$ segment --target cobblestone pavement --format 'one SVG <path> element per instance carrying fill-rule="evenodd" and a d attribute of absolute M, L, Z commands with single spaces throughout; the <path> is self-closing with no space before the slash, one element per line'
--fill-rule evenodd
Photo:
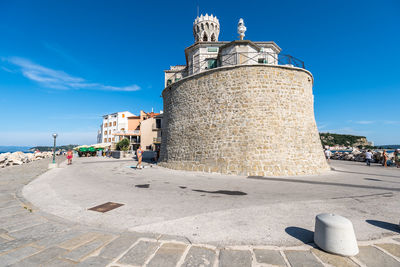
<path fill-rule="evenodd" d="M 360 253 L 354 257 L 344 257 L 328 254 L 316 248 L 311 244 L 293 247 L 255 246 L 218 247 L 202 244 L 192 244 L 184 237 L 128 232 L 112 232 L 76 224 L 42 212 L 31 205 L 20 196 L 22 187 L 46 169 L 47 162 L 34 162 L 29 166 L 11 167 L 9 170 L 0 170 L 0 266 L 160 266 L 164 267 L 173 266 L 224 266 L 228 267 L 243 266 L 346 266 L 400 266 L 400 235 L 391 235 L 381 239 L 372 241 L 360 242 Z M 20 168 L 16 173 L 12 168 Z"/>

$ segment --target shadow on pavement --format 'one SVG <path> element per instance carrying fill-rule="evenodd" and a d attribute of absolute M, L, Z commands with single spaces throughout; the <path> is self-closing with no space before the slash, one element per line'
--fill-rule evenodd
<path fill-rule="evenodd" d="M 297 227 L 291 226 L 293 227 L 287 227 L 285 230 L 286 233 L 295 238 L 306 244 L 315 242 L 314 241 L 314 232 L 311 231 L 303 228 Z"/>
<path fill-rule="evenodd" d="M 247 195 L 247 193 L 239 191 L 220 190 L 214 191 L 201 190 L 197 189 L 193 189 L 192 191 L 204 193 L 216 194 L 233 195 Z"/>
<path fill-rule="evenodd" d="M 395 232 L 400 233 L 400 229 L 399 225 L 387 222 L 376 220 L 366 220 L 366 222 L 372 225 L 388 230 Z"/>
<path fill-rule="evenodd" d="M 135 161 L 133 159 L 129 159 L 125 160 L 116 159 L 114 160 L 108 160 L 96 161 L 84 162 L 80 162 L 80 164 L 88 164 L 103 163 L 109 163 L 124 162 L 131 162 Z"/>
<path fill-rule="evenodd" d="M 400 182 L 390 181 L 383 180 L 371 178 L 364 178 L 364 180 L 375 181 L 380 182 L 391 183 L 400 184 Z"/>
<path fill-rule="evenodd" d="M 399 176 L 393 175 L 387 175 L 379 173 L 379 174 L 374 173 L 376 174 L 371 173 L 359 172 L 347 171 L 334 169 L 333 171 L 336 172 L 348 173 L 357 174 L 373 176 L 381 176 L 385 177 L 400 178 L 400 174 Z M 383 170 L 383 167 L 382 168 Z"/>
<path fill-rule="evenodd" d="M 326 185 L 333 186 L 348 187 L 357 188 L 374 189 L 379 190 L 396 191 L 400 191 L 400 188 L 388 187 L 375 186 L 363 185 L 351 184 L 341 183 L 323 182 L 317 181 L 303 180 L 287 178 L 274 178 L 259 176 L 248 176 L 248 179 L 253 179 L 269 181 L 281 182 L 296 183 L 312 184 L 317 185 Z"/>

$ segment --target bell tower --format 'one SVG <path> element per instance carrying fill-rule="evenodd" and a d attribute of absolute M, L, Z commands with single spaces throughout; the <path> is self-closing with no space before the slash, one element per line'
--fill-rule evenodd
<path fill-rule="evenodd" d="M 205 16 L 201 15 L 201 16 L 196 18 L 193 24 L 193 32 L 195 40 L 195 42 L 217 42 L 218 40 L 219 33 L 220 29 L 220 26 L 219 21 L 216 16 L 206 14 Z"/>

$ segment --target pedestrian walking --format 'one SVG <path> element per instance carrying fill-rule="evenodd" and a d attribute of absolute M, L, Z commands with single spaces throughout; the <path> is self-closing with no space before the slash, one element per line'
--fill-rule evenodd
<path fill-rule="evenodd" d="M 136 152 L 138 162 L 136 166 L 137 169 L 141 169 L 142 167 L 141 165 L 142 161 L 143 151 L 141 147 L 142 146 L 139 146 Z"/>
<path fill-rule="evenodd" d="M 326 149 L 324 153 L 325 153 L 326 158 L 329 163 L 330 161 L 330 160 L 332 153 L 330 150 L 331 149 Z"/>
<path fill-rule="evenodd" d="M 71 165 L 72 163 L 73 154 L 70 148 L 67 153 L 67 158 L 68 162 L 67 165 Z"/>
<path fill-rule="evenodd" d="M 365 155 L 367 167 L 368 165 L 369 167 L 372 160 L 372 155 L 371 150 L 368 150 Z"/>

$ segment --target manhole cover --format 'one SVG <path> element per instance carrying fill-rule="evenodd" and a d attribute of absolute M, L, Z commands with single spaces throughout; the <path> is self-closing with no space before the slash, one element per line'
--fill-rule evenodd
<path fill-rule="evenodd" d="M 91 210 L 104 213 L 119 207 L 125 205 L 123 204 L 111 202 L 108 202 L 91 208 L 88 210 Z"/>

